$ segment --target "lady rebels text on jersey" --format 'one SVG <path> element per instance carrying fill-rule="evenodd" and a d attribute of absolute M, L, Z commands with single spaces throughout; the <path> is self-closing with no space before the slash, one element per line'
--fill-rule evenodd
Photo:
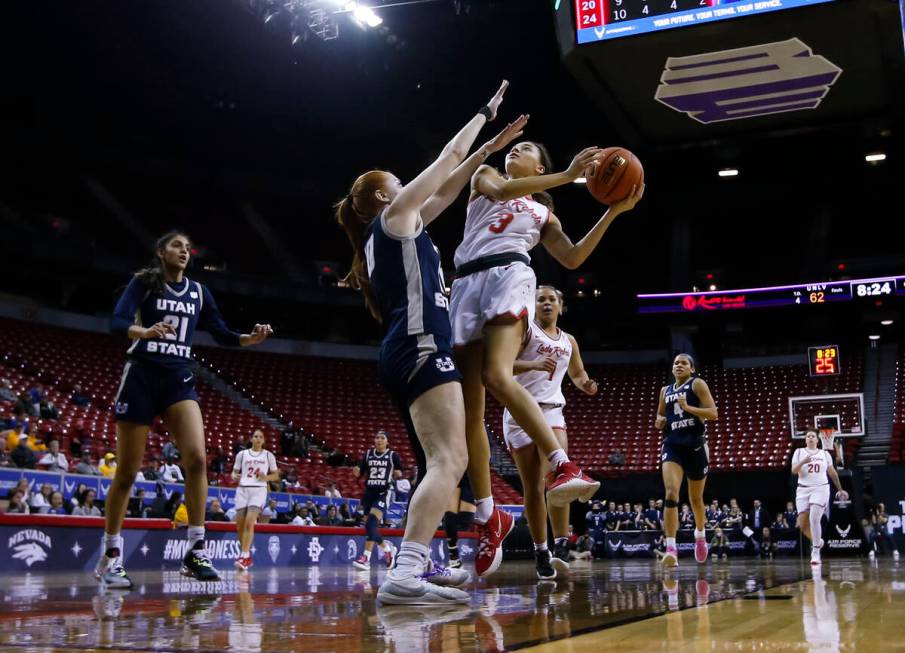
<path fill-rule="evenodd" d="M 468 205 L 463 241 L 456 250 L 454 260 L 455 266 L 459 267 L 468 262 L 485 256 L 502 253 L 520 253 L 525 255 L 540 242 L 542 230 L 549 218 L 550 210 L 528 196 L 500 202 L 479 194 Z"/>

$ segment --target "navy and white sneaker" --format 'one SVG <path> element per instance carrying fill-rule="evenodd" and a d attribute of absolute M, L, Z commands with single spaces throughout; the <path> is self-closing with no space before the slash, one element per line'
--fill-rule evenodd
<path fill-rule="evenodd" d="M 202 548 L 197 549 L 193 548 L 188 551 L 183 559 L 183 563 L 180 573 L 186 576 L 201 581 L 215 582 L 220 580 L 219 574 L 212 564 L 209 554 Z"/>
<path fill-rule="evenodd" d="M 125 571 L 122 563 L 122 559 L 121 555 L 116 555 L 112 557 L 102 554 L 94 571 L 95 578 L 103 584 L 107 589 L 128 590 L 133 588 L 133 583 Z"/>

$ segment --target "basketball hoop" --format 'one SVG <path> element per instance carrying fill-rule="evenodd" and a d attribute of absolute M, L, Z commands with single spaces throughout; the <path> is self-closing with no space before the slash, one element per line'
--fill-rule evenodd
<path fill-rule="evenodd" d="M 835 428 L 821 428 L 819 431 L 819 437 L 824 450 L 832 452 L 834 451 L 834 438 Z"/>

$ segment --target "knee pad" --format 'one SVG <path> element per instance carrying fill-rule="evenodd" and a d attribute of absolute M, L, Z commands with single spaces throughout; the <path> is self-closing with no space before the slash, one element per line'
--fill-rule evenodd
<path fill-rule="evenodd" d="M 466 532 L 471 531 L 474 521 L 475 513 L 466 511 L 457 513 L 458 531 Z"/>
<path fill-rule="evenodd" d="M 679 506 L 678 505 L 677 501 L 670 499 L 665 499 L 664 502 L 664 508 L 676 508 Z"/>
<path fill-rule="evenodd" d="M 365 528 L 367 535 L 367 539 L 375 542 L 379 545 L 384 541 L 379 532 L 378 520 L 375 515 L 369 514 L 366 519 L 365 524 Z"/>

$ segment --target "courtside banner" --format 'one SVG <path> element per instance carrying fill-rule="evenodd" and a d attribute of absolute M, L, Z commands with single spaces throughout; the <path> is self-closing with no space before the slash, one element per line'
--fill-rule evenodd
<path fill-rule="evenodd" d="M 48 515 L 0 515 L 0 559 L 5 572 L 51 571 L 68 572 L 93 570 L 98 560 L 104 525 L 103 518 Z M 337 527 L 306 527 L 260 523 L 256 528 L 253 547 L 255 567 L 282 567 L 348 564 L 360 555 L 365 543 L 365 529 Z M 186 529 L 173 529 L 170 521 L 159 519 L 126 519 L 122 533 L 124 540 L 124 561 L 127 569 L 178 569 L 187 548 Z M 219 569 L 228 570 L 239 552 L 234 523 L 210 522 L 206 524 L 208 551 Z M 458 550 L 464 560 L 473 560 L 477 547 L 474 533 L 462 533 Z M 431 545 L 431 558 L 440 563 L 448 560 L 444 534 L 438 532 Z M 399 547 L 404 532 L 398 529 L 383 529 L 382 535 Z M 382 564 L 381 556 L 373 555 L 372 562 L 375 566 Z"/>
<path fill-rule="evenodd" d="M 652 531 L 609 531 L 605 533 L 604 548 L 604 556 L 612 558 L 655 557 L 654 550 L 662 550 L 663 532 L 659 530 Z M 773 541 L 776 546 L 775 556 L 797 554 L 799 549 L 799 533 L 797 529 L 771 529 Z M 759 553 L 760 545 L 758 540 L 746 537 L 742 532 L 735 530 L 724 530 L 729 543 L 730 555 L 751 555 Z M 680 557 L 693 556 L 694 540 L 692 531 L 678 531 L 677 536 L 677 546 Z M 707 542 L 713 537 L 713 531 L 707 530 Z"/>
<path fill-rule="evenodd" d="M 905 550 L 905 465 L 874 466 L 871 470 L 871 478 L 875 489 L 874 498 L 875 502 L 883 502 L 888 516 L 887 532 L 894 542 L 898 550 Z"/>

